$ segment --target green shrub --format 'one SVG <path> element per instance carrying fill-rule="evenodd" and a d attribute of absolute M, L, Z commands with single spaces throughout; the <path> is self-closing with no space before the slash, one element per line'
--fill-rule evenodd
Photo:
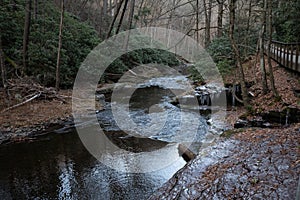
<path fill-rule="evenodd" d="M 231 73 L 235 65 L 235 59 L 234 55 L 229 38 L 224 36 L 223 37 L 217 38 L 213 40 L 208 48 L 208 51 L 209 53 L 212 57 L 221 75 L 225 75 Z"/>
<path fill-rule="evenodd" d="M 32 18 L 31 22 L 28 55 L 28 68 L 26 72 L 26 75 L 34 77 L 43 84 L 49 86 L 54 86 L 55 80 L 55 72 L 57 55 L 60 14 L 60 9 L 56 7 L 53 3 L 48 1 L 44 2 L 39 2 L 39 7 L 40 9 L 36 19 Z M 61 85 L 64 87 L 68 87 L 72 86 L 74 80 L 80 65 L 88 54 L 100 41 L 95 30 L 86 23 L 80 22 L 67 12 L 65 12 L 63 34 L 62 39 L 61 62 Z M 16 5 L 15 8 L 8 0 L 4 0 L 3 4 L 0 9 L 0 21 L 1 36 L 3 43 L 3 48 L 6 55 L 20 66 L 22 66 L 22 49 L 23 31 L 25 11 L 25 0 L 19 0 L 15 1 Z M 8 77 L 12 77 L 14 74 L 14 70 L 8 70 Z"/>

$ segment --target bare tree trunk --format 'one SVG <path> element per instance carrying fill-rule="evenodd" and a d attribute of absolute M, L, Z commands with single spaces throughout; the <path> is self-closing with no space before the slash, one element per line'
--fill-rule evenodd
<path fill-rule="evenodd" d="M 107 0 L 104 0 L 103 3 L 103 13 L 106 17 L 108 9 L 108 4 Z"/>
<path fill-rule="evenodd" d="M 107 39 L 111 36 L 112 32 L 113 29 L 118 16 L 121 9 L 122 5 L 124 1 L 125 0 L 121 0 L 119 4 L 118 5 L 116 12 L 114 15 L 114 17 L 112 23 L 111 23 L 109 31 L 107 35 Z"/>
<path fill-rule="evenodd" d="M 108 27 L 107 26 L 107 16 L 108 8 L 108 4 L 107 0 L 104 0 L 103 2 L 103 6 L 101 12 L 101 18 L 100 27 L 99 25 L 100 30 L 99 34 L 102 39 L 103 37 L 104 36 L 105 38 L 104 34 L 102 33 L 106 31 Z"/>
<path fill-rule="evenodd" d="M 6 72 L 4 60 L 4 55 L 2 45 L 2 39 L 0 34 L 0 58 L 1 74 L 2 84 L 4 88 L 5 90 L 6 88 Z"/>
<path fill-rule="evenodd" d="M 134 15 L 135 7 L 135 0 L 131 0 L 130 13 L 128 21 L 129 19 L 129 29 L 132 29 L 133 27 L 132 28 Z"/>
<path fill-rule="evenodd" d="M 208 7 L 207 4 L 206 0 L 203 0 L 204 5 L 205 21 L 205 25 L 206 29 L 205 30 L 205 48 L 208 47 L 211 41 L 210 32 L 211 17 L 212 1 L 213 0 L 207 0 L 209 1 L 208 3 Z"/>
<path fill-rule="evenodd" d="M 5 60 L 4 58 L 4 54 L 2 45 L 2 41 L 1 34 L 0 35 L 0 61 L 1 73 L 1 77 L 4 90 L 7 101 L 8 100 L 7 104 L 8 104 L 9 107 L 10 105 L 10 96 L 9 92 L 7 88 L 7 84 L 6 69 L 4 61 Z"/>
<path fill-rule="evenodd" d="M 246 30 L 246 32 L 249 36 L 251 34 L 250 31 L 251 16 L 252 14 L 252 1 L 254 0 L 250 0 L 249 2 L 248 15 Z M 252 46 L 248 43 L 250 43 L 250 41 L 249 37 L 246 37 L 245 40 L 245 44 L 248 46 Z M 248 55 L 249 51 L 249 49 L 248 48 L 244 48 L 244 55 Z"/>
<path fill-rule="evenodd" d="M 128 3 L 129 0 L 125 0 L 125 2 L 122 13 L 120 19 L 116 32 L 116 34 L 118 34 L 121 28 L 122 23 L 124 18 Z"/>
<path fill-rule="evenodd" d="M 129 25 L 128 29 L 130 30 L 132 27 L 133 22 L 134 10 L 135 4 L 135 0 L 131 0 L 130 11 L 129 17 L 128 22 L 129 20 Z M 124 45 L 124 49 L 126 49 L 127 51 L 128 47 L 128 44 L 130 36 L 130 32 L 128 32 L 126 36 L 126 40 Z"/>
<path fill-rule="evenodd" d="M 31 0 L 27 0 L 26 2 L 25 13 L 25 22 L 24 26 L 23 41 L 23 66 L 22 75 L 25 75 L 25 73 L 28 69 L 28 52 L 29 36 L 30 32 L 31 16 Z"/>
<path fill-rule="evenodd" d="M 196 40 L 199 44 L 199 0 L 197 0 L 196 3 L 196 30 L 197 28 L 196 33 Z"/>
<path fill-rule="evenodd" d="M 273 71 L 271 59 L 271 55 L 270 54 L 271 50 L 272 32 L 272 19 L 273 21 L 272 12 L 272 0 L 268 0 L 267 3 L 268 3 L 267 8 L 268 6 L 268 21 L 267 25 L 268 29 L 268 40 L 267 47 L 268 51 L 267 52 L 268 62 L 270 78 L 271 87 L 273 94 L 275 97 L 279 97 L 278 91 L 276 89 L 275 84 Z"/>
<path fill-rule="evenodd" d="M 110 16 L 113 16 L 113 5 L 112 0 L 109 0 L 109 12 Z"/>
<path fill-rule="evenodd" d="M 58 51 L 57 57 L 56 74 L 56 86 L 55 84 L 56 90 L 59 90 L 60 82 L 60 60 L 61 56 L 62 40 L 63 25 L 64 19 L 64 0 L 61 0 L 61 12 L 60 21 L 59 34 Z"/>
<path fill-rule="evenodd" d="M 243 102 L 245 107 L 249 107 L 250 104 L 249 103 L 248 92 L 245 81 L 245 77 L 241 60 L 240 53 L 235 40 L 234 37 L 235 21 L 235 17 L 236 1 L 238 0 L 231 0 L 229 1 L 230 17 L 230 24 L 229 35 L 231 43 L 232 46 L 235 54 L 239 71 L 239 75 L 242 91 Z"/>
<path fill-rule="evenodd" d="M 223 21 L 224 5 L 224 0 L 218 0 L 218 18 L 217 25 L 218 27 L 217 32 L 217 36 L 220 37 L 223 35 Z"/>
<path fill-rule="evenodd" d="M 265 65 L 264 52 L 264 38 L 263 38 L 265 33 L 266 15 L 266 0 L 264 0 L 264 10 L 262 16 L 261 28 L 259 37 L 260 43 L 260 65 L 262 77 L 261 76 L 262 80 L 263 93 L 266 94 L 268 91 L 267 77 Z"/>

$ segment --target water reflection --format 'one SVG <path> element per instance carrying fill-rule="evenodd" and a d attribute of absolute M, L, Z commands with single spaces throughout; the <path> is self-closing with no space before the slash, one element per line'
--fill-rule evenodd
<path fill-rule="evenodd" d="M 60 135 L 52 135 L 44 137 L 33 143 L 27 143 L 4 146 L 0 147 L 0 195 L 1 199 L 145 199 L 164 183 L 178 170 L 186 163 L 181 158 L 171 166 L 156 172 L 144 174 L 134 174 L 115 171 L 104 165 L 91 156 L 84 148 L 75 132 L 70 134 Z M 154 163 L 159 164 L 159 160 L 144 160 L 142 165 L 136 167 Z M 124 169 L 132 167 L 126 165 L 126 158 L 122 164 Z M 178 155 L 177 148 L 176 152 L 172 152 L 173 156 Z"/>
<path fill-rule="evenodd" d="M 72 185 L 77 185 L 76 184 L 76 179 L 74 175 L 74 171 L 73 162 L 64 155 L 62 154 L 58 156 L 57 161 L 58 166 L 60 175 L 59 174 L 60 185 L 58 186 L 59 188 L 58 198 L 61 199 L 72 199 Z"/>

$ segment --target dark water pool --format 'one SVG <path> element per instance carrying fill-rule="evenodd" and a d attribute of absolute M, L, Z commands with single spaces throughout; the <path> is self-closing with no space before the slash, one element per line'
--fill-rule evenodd
<path fill-rule="evenodd" d="M 29 143 L 13 144 L 0 147 L 0 199 L 101 199 L 145 199 L 152 194 L 178 170 L 186 163 L 180 158 L 176 149 L 171 153 L 175 156 L 178 156 L 178 162 L 171 166 L 159 171 L 143 174 L 136 174 L 119 172 L 108 167 L 98 161 L 89 154 L 82 144 L 75 131 L 70 133 L 61 135 L 51 134 L 40 138 L 36 141 Z M 155 160 L 145 160 L 145 162 L 159 162 Z"/>

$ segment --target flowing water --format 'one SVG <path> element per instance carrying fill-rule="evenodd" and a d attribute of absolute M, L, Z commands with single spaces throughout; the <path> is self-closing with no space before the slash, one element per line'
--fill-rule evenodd
<path fill-rule="evenodd" d="M 160 132 L 149 135 L 145 138 L 126 137 L 114 120 L 109 104 L 105 111 L 98 113 L 98 119 L 100 124 L 106 132 L 107 137 L 121 148 L 130 146 L 130 155 L 154 151 L 161 148 L 165 149 L 164 155 L 166 159 L 171 158 L 175 161 L 157 171 L 142 173 L 130 173 L 133 167 L 141 169 L 153 165 L 160 165 L 162 160 L 155 157 L 141 157 L 137 166 L 128 165 L 128 157 L 120 155 L 117 159 L 113 159 L 109 162 L 115 162 L 122 168 L 121 172 L 108 167 L 94 158 L 85 148 L 81 142 L 75 130 L 62 134 L 54 133 L 39 137 L 33 142 L 5 145 L 0 147 L 0 199 L 123 199 L 145 199 L 154 193 L 156 189 L 162 186 L 172 175 L 186 164 L 178 152 L 178 143 L 191 142 L 199 144 L 207 132 L 206 120 L 196 112 L 184 111 L 168 102 L 173 97 L 170 91 L 155 87 L 151 87 L 136 91 L 130 101 L 130 117 L 138 126 L 147 127 L 153 119 L 159 122 L 167 119 L 163 126 L 156 127 L 152 124 L 151 130 L 162 128 Z M 125 119 L 122 130 L 129 128 Z M 179 126 L 183 126 L 185 134 L 181 134 L 183 130 Z M 192 125 L 197 124 L 196 130 Z M 193 141 L 187 140 L 192 138 Z"/>

